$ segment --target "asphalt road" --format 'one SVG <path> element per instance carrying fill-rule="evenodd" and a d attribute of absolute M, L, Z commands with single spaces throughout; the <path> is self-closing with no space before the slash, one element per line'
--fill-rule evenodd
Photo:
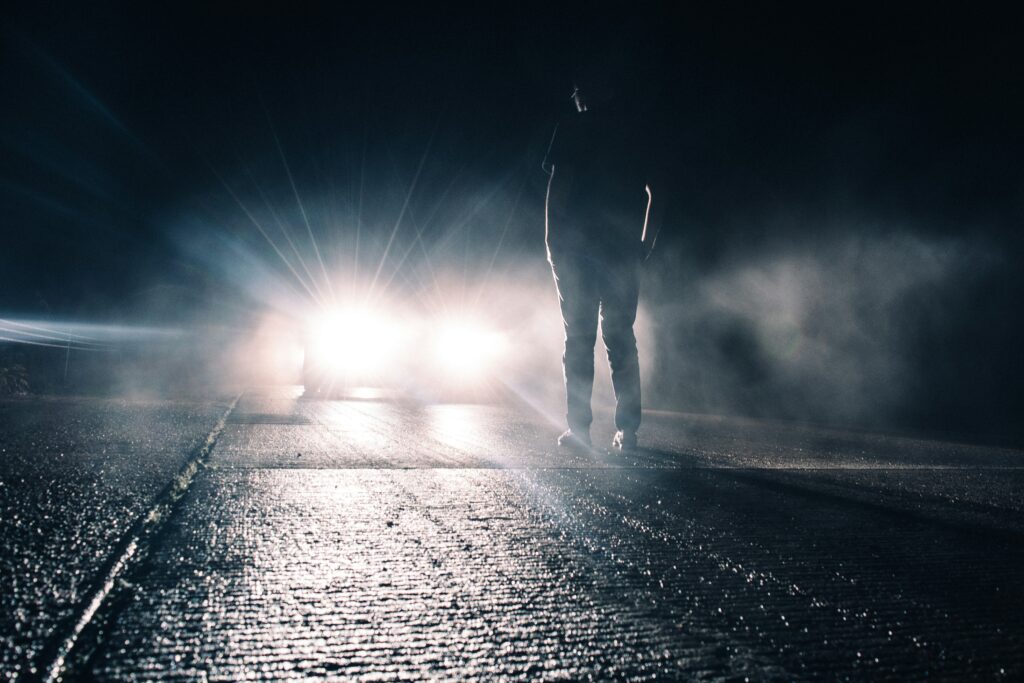
<path fill-rule="evenodd" d="M 22 399 L 0 403 L 1 671 L 8 679 L 188 680 L 391 679 L 990 680 L 1024 678 L 1024 493 L 1024 451 L 749 420 L 648 413 L 637 454 L 564 453 L 552 446 L 558 427 L 521 407 L 300 400 L 292 390 L 247 392 L 239 401 L 125 403 L 112 401 Z M 605 415 L 594 437 L 611 439 Z"/>

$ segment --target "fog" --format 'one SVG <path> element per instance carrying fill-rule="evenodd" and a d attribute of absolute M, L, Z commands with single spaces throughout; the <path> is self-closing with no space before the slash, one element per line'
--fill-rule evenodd
<path fill-rule="evenodd" d="M 343 192 L 296 191 L 281 175 L 283 167 L 267 162 L 259 181 L 251 172 L 220 174 L 207 190 L 165 209 L 154 220 L 171 248 L 165 269 L 138 276 L 144 283 L 108 325 L 43 320 L 55 348 L 33 350 L 36 389 L 91 388 L 138 398 L 185 391 L 232 391 L 255 384 L 300 383 L 306 326 L 319 312 L 354 300 L 413 312 L 428 323 L 454 310 L 487 316 L 510 342 L 495 374 L 508 394 L 558 421 L 562 413 L 561 324 L 554 284 L 544 253 L 540 170 L 527 167 L 489 183 L 429 160 L 415 167 L 395 168 L 372 162 L 361 167 L 362 195 L 345 188 L 356 176 L 320 180 Z M 650 261 L 644 265 L 637 328 L 646 407 L 679 411 L 795 419 L 850 426 L 999 432 L 1003 416 L 971 393 L 974 346 L 964 344 L 960 323 L 972 318 L 973 298 L 1010 276 L 1005 255 L 986 236 L 937 236 L 901 227 L 829 225 L 815 234 L 813 226 L 747 227 L 776 236 L 750 246 L 734 236 L 720 243 L 718 258 L 707 259 L 684 224 L 669 225 Z M 611 407 L 613 398 L 599 336 L 594 405 Z M 7 321 L 8 340 L 47 341 L 26 336 L 25 322 Z M 794 232 L 813 237 L 791 240 Z"/>
<path fill-rule="evenodd" d="M 983 241 L 926 238 L 902 231 L 866 236 L 848 230 L 803 245 L 783 244 L 753 253 L 732 254 L 708 273 L 697 269 L 675 286 L 652 271 L 647 279 L 648 307 L 654 319 L 658 353 L 652 362 L 660 369 L 651 391 L 652 399 L 702 412 L 725 412 L 852 424 L 894 426 L 919 407 L 926 415 L 932 400 L 920 355 L 927 341 L 949 344 L 942 361 L 962 364 L 953 335 L 976 286 L 1004 266 L 999 256 Z"/>

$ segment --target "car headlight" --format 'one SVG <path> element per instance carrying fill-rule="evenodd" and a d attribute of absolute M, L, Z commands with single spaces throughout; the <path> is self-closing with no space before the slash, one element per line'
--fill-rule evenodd
<path fill-rule="evenodd" d="M 325 314 L 315 321 L 311 329 L 310 346 L 315 360 L 328 370 L 338 373 L 366 375 L 380 371 L 393 361 L 404 338 L 404 329 L 400 322 L 366 308 L 353 308 L 334 311 Z"/>

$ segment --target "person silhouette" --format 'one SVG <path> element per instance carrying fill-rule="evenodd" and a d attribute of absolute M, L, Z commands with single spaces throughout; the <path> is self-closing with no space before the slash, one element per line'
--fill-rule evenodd
<path fill-rule="evenodd" d="M 574 109 L 556 126 L 542 167 L 549 174 L 545 205 L 545 235 L 548 259 L 553 273 L 565 333 L 563 357 L 567 429 L 558 439 L 558 445 L 590 449 L 591 404 L 594 374 L 594 351 L 599 320 L 616 402 L 614 448 L 634 450 L 641 421 L 641 391 L 638 353 L 634 329 L 639 297 L 639 264 L 649 256 L 657 236 L 652 220 L 653 196 L 640 132 L 630 124 L 628 112 L 616 107 L 614 91 L 602 84 L 576 83 L 571 96 Z"/>

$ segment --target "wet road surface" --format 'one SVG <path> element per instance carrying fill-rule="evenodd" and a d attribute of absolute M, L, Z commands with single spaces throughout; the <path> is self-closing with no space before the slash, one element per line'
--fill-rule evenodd
<path fill-rule="evenodd" d="M 20 496 L 2 493 L 5 553 L 23 564 L 4 563 L 5 602 L 23 611 L 3 623 L 4 644 L 22 643 L 22 655 L 2 660 L 8 678 L 27 669 L 104 680 L 442 679 L 941 680 L 1015 680 L 1024 676 L 1024 589 L 1020 580 L 1024 555 L 1024 452 L 749 420 L 649 414 L 640 437 L 648 448 L 633 455 L 563 453 L 550 446 L 559 429 L 522 409 L 481 405 L 410 406 L 388 403 L 301 400 L 283 390 L 246 393 L 218 428 L 226 403 L 150 406 L 168 425 L 146 428 L 152 451 L 171 455 L 136 461 L 141 472 L 123 472 L 122 497 L 108 492 L 107 537 L 90 531 L 81 514 L 85 493 L 52 524 L 53 534 L 88 533 L 89 555 L 119 553 L 118 533 L 139 542 L 56 668 L 73 625 L 59 615 L 83 609 L 69 595 L 45 593 L 59 560 L 80 561 L 72 547 L 41 553 L 39 543 L 9 531 L 12 513 L 30 520 L 47 493 L 23 482 Z M 15 462 L 30 461 L 32 432 L 55 428 L 52 416 L 3 441 L 22 444 Z M 34 479 L 82 476 L 50 457 L 35 462 Z M 201 465 L 170 499 L 162 489 L 193 459 Z M 147 504 L 166 503 L 154 522 L 131 535 L 132 517 L 146 514 Z M 110 570 L 99 560 L 75 565 L 79 576 Z M 196 451 L 213 430 L 218 438 L 209 453 Z M 58 494 L 49 507 L 67 508 Z"/>
<path fill-rule="evenodd" d="M 70 398 L 0 400 L 0 679 L 32 677 L 55 635 L 69 628 L 68 621 L 77 619 L 83 605 L 141 515 L 146 514 L 205 438 L 228 406 L 228 402 L 129 401 Z"/>

